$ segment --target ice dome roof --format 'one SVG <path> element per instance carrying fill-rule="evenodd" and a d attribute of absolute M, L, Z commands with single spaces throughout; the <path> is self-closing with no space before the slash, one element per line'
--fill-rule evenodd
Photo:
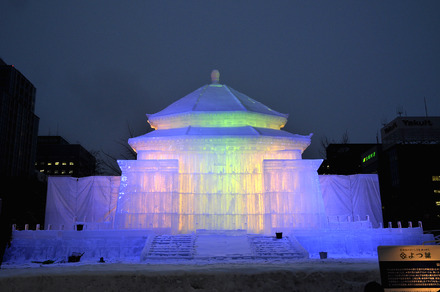
<path fill-rule="evenodd" d="M 164 119 L 175 118 L 176 115 L 181 116 L 195 115 L 211 113 L 213 114 L 222 112 L 225 113 L 238 112 L 261 115 L 265 115 L 268 118 L 275 117 L 281 128 L 287 120 L 288 115 L 275 111 L 261 103 L 225 85 L 219 84 L 219 74 L 217 70 L 214 70 L 211 75 L 212 79 L 212 84 L 206 85 L 198 89 L 173 103 L 158 113 L 147 115 L 150 123 L 154 127 L 162 123 Z M 189 125 L 195 125 L 189 122 Z"/>

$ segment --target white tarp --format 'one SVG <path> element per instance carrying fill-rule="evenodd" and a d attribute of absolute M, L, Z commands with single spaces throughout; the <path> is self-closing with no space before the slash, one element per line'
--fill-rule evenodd
<path fill-rule="evenodd" d="M 376 174 L 358 174 L 349 176 L 339 175 L 319 175 L 323 198 L 327 215 L 331 221 L 338 221 L 345 222 L 349 220 L 357 220 L 357 218 L 364 220 L 368 215 L 373 227 L 377 228 L 383 222 L 378 177 Z"/>
<path fill-rule="evenodd" d="M 99 228 L 112 228 L 117 203 L 120 181 L 120 176 L 94 176 L 82 178 L 62 177 L 49 177 L 46 208 L 46 225 L 51 224 L 56 228 L 63 224 L 66 229 L 72 229 L 75 222 L 83 222 L 88 223 L 89 228 L 93 228 L 94 224 L 100 224 Z M 345 222 L 349 220 L 365 219 L 368 214 L 373 227 L 378 227 L 382 220 L 382 213 L 378 179 L 376 174 L 358 174 L 349 176 L 335 175 L 323 175 L 319 176 L 326 214 L 330 221 L 338 221 Z"/>
<path fill-rule="evenodd" d="M 115 213 L 120 182 L 120 176 L 95 176 L 79 178 L 67 177 L 57 177 L 53 176 L 48 179 L 45 225 L 52 224 L 54 228 L 59 228 L 60 225 L 64 225 L 66 229 L 72 229 L 75 222 L 88 223 L 89 228 L 93 228 L 94 224 L 97 229 L 99 224 L 99 228 L 111 228 Z"/>

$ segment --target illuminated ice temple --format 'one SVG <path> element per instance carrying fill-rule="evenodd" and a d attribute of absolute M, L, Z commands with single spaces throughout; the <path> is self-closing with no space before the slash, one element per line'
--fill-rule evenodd
<path fill-rule="evenodd" d="M 281 130 L 287 122 L 287 115 L 280 113 L 225 85 L 219 83 L 219 72 L 215 70 L 211 73 L 212 83 L 196 90 L 157 113 L 148 115 L 148 122 L 156 130 L 129 140 L 129 144 L 137 153 L 137 160 L 118 161 L 122 173 L 120 190 L 115 218 L 115 229 L 149 228 L 169 228 L 174 233 L 188 233 L 198 229 L 217 230 L 245 230 L 250 233 L 267 233 L 288 228 L 323 228 L 327 223 L 317 170 L 322 160 L 302 160 L 302 153 L 310 145 L 311 137 L 298 135 Z"/>
<path fill-rule="evenodd" d="M 321 160 L 302 159 L 303 152 L 310 145 L 312 135 L 304 136 L 281 130 L 287 122 L 287 115 L 280 113 L 225 85 L 219 83 L 219 72 L 215 69 L 211 75 L 212 82 L 181 98 L 158 113 L 147 115 L 149 123 L 156 130 L 127 141 L 137 153 L 137 160 L 118 160 L 122 173 L 120 177 L 97 176 L 80 178 L 66 177 L 49 177 L 46 208 L 45 227 L 34 230 L 13 231 L 12 247 L 6 251 L 6 261 L 18 263 L 33 260 L 64 258 L 73 251 L 91 260 L 102 257 L 120 260 L 131 258 L 144 260 L 170 257 L 203 258 L 215 256 L 242 258 L 304 258 L 317 255 L 321 251 L 331 252 L 332 256 L 374 256 L 378 245 L 397 245 L 420 244 L 433 239 L 432 235 L 424 235 L 422 226 L 404 228 L 396 222 L 383 228 L 378 178 L 376 174 L 360 174 L 351 176 L 317 175 Z M 273 240 L 274 232 L 283 232 L 286 236 L 280 240 Z"/>

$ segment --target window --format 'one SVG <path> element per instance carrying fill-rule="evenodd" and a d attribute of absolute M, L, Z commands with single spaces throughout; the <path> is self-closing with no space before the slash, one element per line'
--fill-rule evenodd
<path fill-rule="evenodd" d="M 55 169 L 54 174 L 58 174 L 59 172 L 60 171 L 56 170 Z"/>
<path fill-rule="evenodd" d="M 59 162 L 55 162 L 55 165 L 58 166 L 59 164 Z"/>
<path fill-rule="evenodd" d="M 53 164 L 50 162 L 48 162 L 47 165 L 50 166 Z"/>
<path fill-rule="evenodd" d="M 61 174 L 66 174 L 66 172 L 67 171 L 63 170 L 62 169 Z"/>
<path fill-rule="evenodd" d="M 436 206 L 440 206 L 440 201 L 437 201 L 435 202 Z"/>
<path fill-rule="evenodd" d="M 68 174 L 69 172 L 69 174 L 73 174 L 73 170 L 69 170 Z"/>
<path fill-rule="evenodd" d="M 74 162 L 69 162 L 69 165 L 74 165 Z"/>
<path fill-rule="evenodd" d="M 434 193 L 439 194 L 440 194 L 440 190 L 434 190 Z"/>
<path fill-rule="evenodd" d="M 66 162 L 62 162 L 63 167 L 64 166 L 68 164 Z"/>
<path fill-rule="evenodd" d="M 42 173 L 44 173 L 44 169 L 42 169 L 38 170 Z"/>
<path fill-rule="evenodd" d="M 440 176 L 432 176 L 432 181 L 440 181 Z"/>

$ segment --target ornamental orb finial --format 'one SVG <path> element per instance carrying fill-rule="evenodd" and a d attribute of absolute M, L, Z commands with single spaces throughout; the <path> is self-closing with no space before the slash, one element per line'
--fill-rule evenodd
<path fill-rule="evenodd" d="M 220 74 L 218 70 L 216 69 L 211 72 L 211 76 L 212 84 L 218 84 L 219 82 Z"/>

